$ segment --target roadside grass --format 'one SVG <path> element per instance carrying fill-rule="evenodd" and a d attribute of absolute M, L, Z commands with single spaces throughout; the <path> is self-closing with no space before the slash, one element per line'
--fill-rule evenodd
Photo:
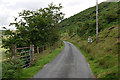
<path fill-rule="evenodd" d="M 62 50 L 64 46 L 64 44 L 61 44 L 63 45 L 59 47 L 54 50 L 48 49 L 43 52 L 39 54 L 35 54 L 36 60 L 34 65 L 28 68 L 26 68 L 22 69 L 22 70 L 19 75 L 20 78 L 27 79 L 32 78 L 38 71 L 44 67 L 44 65 L 48 63 L 56 57 Z"/>
<path fill-rule="evenodd" d="M 73 43 L 82 53 L 83 54 L 90 65 L 90 69 L 91 67 L 93 74 L 94 72 L 95 77 L 101 80 L 104 78 L 106 79 L 104 80 L 115 80 L 119 78 L 118 75 L 118 44 L 119 46 L 118 37 L 118 25 L 115 26 L 113 26 L 109 28 L 106 28 L 103 32 L 102 30 L 99 34 L 99 41 L 97 45 L 95 41 L 95 36 L 92 36 L 93 41 L 92 43 L 88 43 L 87 40 L 88 39 L 84 40 L 83 41 L 80 37 L 69 39 L 68 41 Z"/>

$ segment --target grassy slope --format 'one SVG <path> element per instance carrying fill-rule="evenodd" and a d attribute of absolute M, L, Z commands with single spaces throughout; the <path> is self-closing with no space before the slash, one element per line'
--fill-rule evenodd
<path fill-rule="evenodd" d="M 97 45 L 95 42 L 95 36 L 96 35 L 92 36 L 93 41 L 92 43 L 88 43 L 86 38 L 86 40 L 81 40 L 80 36 L 79 38 L 78 36 L 76 40 L 74 36 L 73 38 L 68 40 L 69 41 L 75 44 L 85 56 L 87 60 L 90 64 L 90 66 L 93 72 L 97 78 L 117 78 L 118 76 L 118 43 L 119 45 L 118 38 L 118 26 L 116 25 L 109 28 L 104 29 L 106 30 L 100 32 L 99 35 L 99 42 Z"/>
<path fill-rule="evenodd" d="M 95 34 L 96 32 L 95 33 L 96 27 L 95 28 L 96 24 L 96 8 L 95 6 L 90 8 L 89 8 L 75 15 L 70 17 L 71 18 L 67 18 L 60 23 L 60 24 L 62 28 L 61 27 L 61 32 L 65 32 L 67 29 L 69 32 L 69 27 L 71 30 L 72 28 L 74 32 L 76 29 L 76 25 L 77 27 L 77 31 L 80 37 L 81 36 L 82 38 L 86 38 L 90 35 L 91 36 Z M 110 3 L 106 2 L 102 2 L 104 3 L 99 4 L 99 15 L 98 19 L 99 17 L 98 23 L 99 21 L 99 31 L 101 31 L 112 26 L 113 25 L 119 24 L 118 23 L 118 17 L 117 15 L 119 12 L 118 4 L 120 3 L 110 2 L 112 3 L 108 2 Z"/>
<path fill-rule="evenodd" d="M 119 12 L 118 5 L 120 2 L 118 3 L 112 2 L 110 3 L 107 2 L 99 4 L 99 39 L 99 43 L 97 44 L 95 43 L 96 25 L 96 17 L 95 6 L 91 8 L 85 10 L 73 16 L 62 21 L 60 24 L 62 28 L 61 29 L 61 33 L 63 34 L 63 38 L 75 44 L 81 51 L 83 53 L 90 64 L 91 68 L 93 72 L 97 78 L 117 78 L 118 70 L 118 43 L 119 45 L 118 38 L 118 26 L 117 28 L 118 20 L 118 16 Z M 88 43 L 87 40 L 88 36 L 92 36 L 93 41 L 92 43 Z M 69 34 L 70 29 L 74 29 L 72 35 L 70 35 L 71 39 L 65 34 Z M 78 33 L 77 40 L 75 34 L 76 28 L 77 25 L 77 35 Z M 67 31 L 69 32 L 66 32 Z"/>
<path fill-rule="evenodd" d="M 30 68 L 26 68 L 22 69 L 22 70 L 19 76 L 21 78 L 32 78 L 33 76 L 34 75 L 41 69 L 45 66 L 44 65 L 48 63 L 52 60 L 60 53 L 64 46 L 63 44 L 61 47 L 60 45 L 60 47 L 55 49 L 55 50 L 52 51 L 48 49 L 49 50 L 45 50 L 42 54 L 37 54 L 35 55 L 37 59 L 35 64 L 31 67 Z"/>

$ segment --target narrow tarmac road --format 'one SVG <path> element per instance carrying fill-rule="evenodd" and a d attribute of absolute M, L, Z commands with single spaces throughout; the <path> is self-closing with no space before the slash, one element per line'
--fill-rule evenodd
<path fill-rule="evenodd" d="M 87 62 L 81 52 L 72 44 L 68 42 L 64 41 L 65 46 L 64 47 L 64 48 L 59 55 L 55 58 L 42 69 L 35 75 L 34 76 L 33 78 L 93 78 L 93 75 L 91 71 Z"/>

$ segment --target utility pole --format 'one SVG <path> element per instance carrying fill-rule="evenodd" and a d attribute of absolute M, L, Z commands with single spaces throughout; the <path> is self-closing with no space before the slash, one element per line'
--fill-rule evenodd
<path fill-rule="evenodd" d="M 98 42 L 98 0 L 96 0 L 96 45 Z"/>

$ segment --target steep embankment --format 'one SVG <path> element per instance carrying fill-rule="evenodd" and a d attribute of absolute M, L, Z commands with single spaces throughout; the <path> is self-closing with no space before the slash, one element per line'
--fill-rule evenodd
<path fill-rule="evenodd" d="M 65 32 L 67 29 L 67 33 L 68 32 L 70 36 L 74 35 L 74 33 L 77 27 L 77 34 L 81 37 L 86 38 L 90 35 L 91 36 L 95 34 L 96 32 L 96 8 L 95 6 L 90 8 L 89 8 L 73 16 L 62 21 L 60 24 L 62 28 L 60 29 L 62 29 L 61 32 Z M 99 14 L 99 32 L 104 30 L 104 29 L 112 26 L 113 25 L 119 24 L 118 23 L 118 15 L 120 12 L 118 6 L 119 3 L 115 2 L 104 2 L 100 4 L 99 5 L 99 10 L 98 8 Z"/>
<path fill-rule="evenodd" d="M 103 31 L 99 33 L 99 41 L 97 45 L 95 42 L 95 35 L 92 37 L 93 41 L 92 43 L 88 43 L 87 40 L 86 38 L 86 40 L 82 40 L 80 37 L 69 39 L 69 41 L 75 44 L 85 56 L 87 60 L 90 64 L 90 66 L 94 74 L 97 78 L 117 78 L 118 76 L 118 44 L 119 46 L 118 37 L 118 26 L 116 25 L 117 26 L 113 26 L 109 28 L 108 28 Z"/>
<path fill-rule="evenodd" d="M 71 42 L 75 44 L 81 51 L 85 56 L 87 60 L 90 64 L 90 66 L 94 74 L 97 78 L 106 78 L 105 80 L 109 79 L 107 80 L 116 80 L 117 77 L 118 79 L 118 46 L 120 43 L 118 37 L 118 25 L 119 27 L 118 22 L 118 15 L 120 12 L 118 5 L 120 2 L 119 3 L 115 2 L 111 3 L 106 2 L 104 3 L 99 4 L 99 34 L 98 38 L 99 40 L 97 45 L 96 42 L 96 38 L 95 33 L 96 35 L 96 22 L 95 7 L 94 7 L 87 9 L 86 10 L 79 13 L 64 20 L 60 23 L 62 29 L 61 32 L 64 40 L 65 39 L 66 39 Z M 93 40 L 93 42 L 92 43 L 88 43 L 88 36 L 91 36 Z M 76 31 L 76 27 L 77 29 L 77 39 L 75 35 Z M 63 34 L 67 35 L 68 36 L 64 36 L 65 35 Z"/>

